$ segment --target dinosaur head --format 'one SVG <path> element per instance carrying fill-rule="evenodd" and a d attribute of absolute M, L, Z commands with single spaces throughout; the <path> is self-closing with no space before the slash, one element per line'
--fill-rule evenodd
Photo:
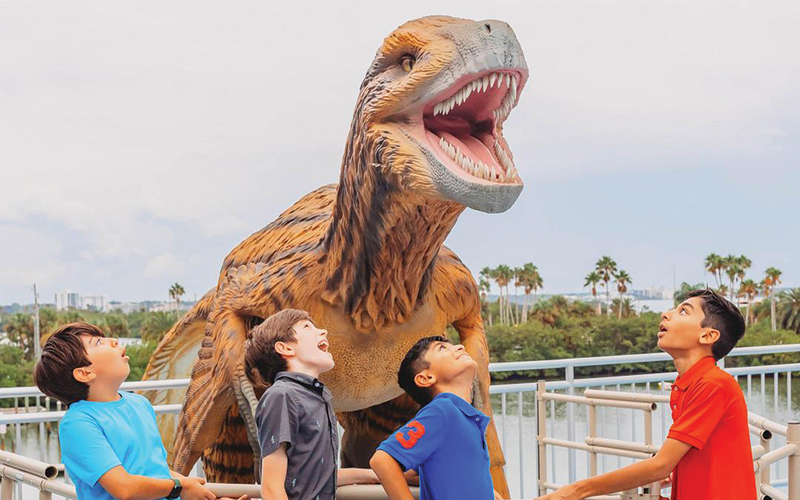
<path fill-rule="evenodd" d="M 504 122 L 515 105 L 528 77 L 528 71 L 522 50 L 510 26 L 500 20 L 476 21 L 446 17 L 427 17 L 403 24 L 384 40 L 362 84 L 350 138 L 360 132 L 370 154 L 362 156 L 362 164 L 381 170 L 383 175 L 396 180 L 403 188 L 427 197 L 454 201 L 471 208 L 490 213 L 503 212 L 512 206 L 524 186 L 502 133 Z"/>

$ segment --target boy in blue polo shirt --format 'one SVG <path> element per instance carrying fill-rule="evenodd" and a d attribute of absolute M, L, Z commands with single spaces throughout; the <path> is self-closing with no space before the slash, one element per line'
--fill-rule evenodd
<path fill-rule="evenodd" d="M 413 419 L 387 438 L 378 448 L 370 463 L 391 500 L 413 500 L 403 470 L 416 470 L 420 477 L 420 500 L 490 500 L 502 498 L 494 491 L 490 470 L 490 460 L 484 435 L 490 419 L 470 404 L 477 364 L 461 345 L 453 345 L 443 336 L 423 338 L 413 346 L 402 361 L 398 376 L 398 383 L 410 397 L 423 406 Z"/>

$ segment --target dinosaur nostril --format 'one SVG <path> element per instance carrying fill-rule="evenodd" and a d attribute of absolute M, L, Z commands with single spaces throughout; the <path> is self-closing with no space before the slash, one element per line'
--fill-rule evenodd
<path fill-rule="evenodd" d="M 484 25 L 484 26 L 489 34 L 490 32 L 491 34 L 491 25 L 487 23 L 485 24 Z"/>

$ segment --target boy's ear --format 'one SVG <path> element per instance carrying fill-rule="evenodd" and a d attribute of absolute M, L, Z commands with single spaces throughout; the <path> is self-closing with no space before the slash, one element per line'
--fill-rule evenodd
<path fill-rule="evenodd" d="M 286 343 L 282 342 L 277 342 L 274 347 L 276 352 L 282 356 L 293 356 L 295 355 L 293 347 Z"/>
<path fill-rule="evenodd" d="M 720 337 L 720 333 L 718 330 L 711 328 L 707 328 L 701 333 L 699 341 L 701 345 L 711 345 L 715 343 Z"/>
<path fill-rule="evenodd" d="M 436 383 L 436 378 L 434 374 L 426 369 L 419 372 L 414 378 L 414 382 L 417 386 L 422 388 L 426 388 L 430 387 Z"/>
<path fill-rule="evenodd" d="M 93 369 L 89 366 L 85 366 L 83 367 L 75 368 L 73 371 L 73 376 L 77 381 L 85 384 L 90 382 L 96 378 L 96 374 Z"/>

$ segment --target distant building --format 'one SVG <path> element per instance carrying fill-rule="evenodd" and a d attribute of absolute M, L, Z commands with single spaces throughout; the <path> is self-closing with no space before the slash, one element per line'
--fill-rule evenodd
<path fill-rule="evenodd" d="M 55 298 L 56 310 L 60 311 L 70 309 L 77 309 L 81 307 L 81 299 L 78 293 L 74 293 L 67 289 L 66 291 L 55 294 Z"/>
<path fill-rule="evenodd" d="M 81 308 L 83 309 L 99 311 L 103 312 L 107 312 L 110 310 L 110 306 L 107 295 L 85 295 L 81 297 Z"/>

